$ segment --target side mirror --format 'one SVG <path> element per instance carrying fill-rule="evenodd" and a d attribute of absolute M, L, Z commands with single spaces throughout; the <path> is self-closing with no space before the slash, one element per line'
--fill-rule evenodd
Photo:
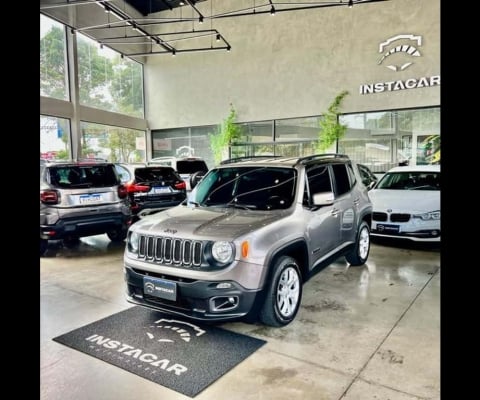
<path fill-rule="evenodd" d="M 368 190 L 369 190 L 373 189 L 376 184 L 376 181 L 372 181 L 368 184 L 367 189 Z"/>
<path fill-rule="evenodd" d="M 323 206 L 330 205 L 334 203 L 334 196 L 333 192 L 324 192 L 320 193 L 317 193 L 313 195 L 313 205 L 318 206 Z"/>

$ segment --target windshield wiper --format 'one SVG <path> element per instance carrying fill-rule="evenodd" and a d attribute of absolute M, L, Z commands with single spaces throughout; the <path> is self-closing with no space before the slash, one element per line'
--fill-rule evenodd
<path fill-rule="evenodd" d="M 237 208 L 247 210 L 255 209 L 258 207 L 255 205 L 250 204 L 234 203 L 228 203 L 224 205 L 224 206 L 228 208 Z"/>

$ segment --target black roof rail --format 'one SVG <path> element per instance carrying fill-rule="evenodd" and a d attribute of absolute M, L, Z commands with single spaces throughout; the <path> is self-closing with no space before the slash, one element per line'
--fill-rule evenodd
<path fill-rule="evenodd" d="M 265 155 L 261 155 L 259 156 L 246 156 L 228 159 L 220 162 L 220 165 L 222 165 L 243 161 L 253 160 L 268 159 L 273 159 L 283 157 L 281 156 Z"/>
<path fill-rule="evenodd" d="M 344 154 L 334 153 L 326 153 L 324 154 L 318 154 L 302 157 L 297 160 L 297 163 L 304 163 L 309 161 L 325 159 L 336 159 L 334 158 L 343 159 L 347 159 L 348 161 L 349 157 L 348 156 Z"/>

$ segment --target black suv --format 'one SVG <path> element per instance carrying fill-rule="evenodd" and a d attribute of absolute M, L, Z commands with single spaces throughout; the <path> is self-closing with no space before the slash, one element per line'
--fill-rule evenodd
<path fill-rule="evenodd" d="M 134 178 L 125 184 L 130 200 L 132 212 L 134 216 L 134 220 L 138 220 L 139 217 L 170 208 L 179 204 L 186 199 L 186 184 L 180 176 L 173 168 L 165 166 L 150 166 L 146 167 L 136 167 L 133 172 Z"/>
<path fill-rule="evenodd" d="M 106 233 L 112 241 L 120 242 L 125 239 L 127 231 L 132 219 L 126 188 L 120 182 L 114 164 L 106 162 L 86 161 L 63 161 L 61 162 L 41 162 L 40 167 L 40 255 L 45 254 L 48 246 L 48 240 L 63 240 L 64 245 L 69 246 L 78 243 L 80 237 Z"/>
<path fill-rule="evenodd" d="M 337 154 L 324 154 L 300 158 L 296 157 L 246 159 L 226 162 L 210 170 L 193 190 L 187 203 L 141 219 L 129 229 L 124 259 L 128 302 L 201 320 L 224 320 L 257 317 L 265 324 L 273 326 L 286 325 L 294 319 L 300 306 L 302 295 L 302 285 L 316 272 L 344 254 L 350 265 L 363 265 L 369 256 L 372 205 L 356 165 L 348 157 Z"/>

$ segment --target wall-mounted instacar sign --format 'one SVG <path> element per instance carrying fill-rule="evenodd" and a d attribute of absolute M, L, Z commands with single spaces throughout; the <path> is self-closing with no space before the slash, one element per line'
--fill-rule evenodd
<path fill-rule="evenodd" d="M 383 66 L 395 72 L 403 71 L 414 64 L 413 59 L 416 57 L 421 57 L 422 54 L 419 48 L 422 46 L 422 36 L 410 34 L 400 34 L 389 38 L 379 44 L 379 52 L 381 56 L 376 64 Z M 368 94 L 419 88 L 436 86 L 440 85 L 440 75 L 415 77 L 401 80 L 400 79 L 383 82 L 377 82 L 360 85 L 359 92 L 363 95 Z"/>

